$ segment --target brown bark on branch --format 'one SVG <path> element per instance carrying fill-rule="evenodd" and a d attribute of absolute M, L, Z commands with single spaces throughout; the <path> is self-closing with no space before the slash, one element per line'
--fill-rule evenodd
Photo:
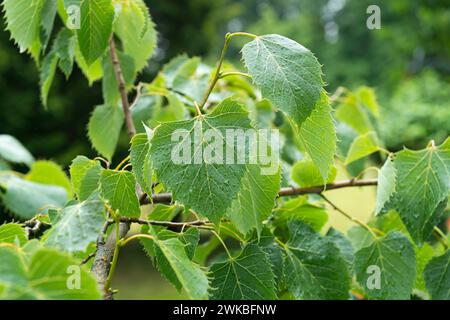
<path fill-rule="evenodd" d="M 281 188 L 278 195 L 279 197 L 288 196 L 302 195 L 307 194 L 319 194 L 325 191 L 333 190 L 342 188 L 353 187 L 373 186 L 377 185 L 377 179 L 372 179 L 358 180 L 352 179 L 337 182 L 325 185 L 304 188 L 300 187 L 293 187 Z M 161 193 L 159 194 L 152 194 L 152 203 L 172 203 L 172 197 L 171 193 Z M 149 204 L 150 202 L 148 195 L 147 197 L 141 199 L 141 204 Z"/>
<path fill-rule="evenodd" d="M 97 249 L 91 271 L 95 276 L 100 287 L 104 288 L 106 282 L 108 277 L 115 248 L 116 236 L 114 232 L 108 237 L 106 242 L 102 239 L 98 242 Z M 110 38 L 109 45 L 110 53 L 116 80 L 118 84 L 118 89 L 120 93 L 127 131 L 130 140 L 136 133 L 136 132 L 130 111 L 130 106 L 126 90 L 126 86 L 121 66 L 118 57 L 113 36 Z M 119 231 L 119 238 L 125 237 L 129 230 L 130 224 L 125 222 L 120 224 Z M 104 300 L 113 300 L 113 294 L 110 290 L 106 288 L 104 294 Z M 139 194 L 140 189 L 138 189 Z"/>

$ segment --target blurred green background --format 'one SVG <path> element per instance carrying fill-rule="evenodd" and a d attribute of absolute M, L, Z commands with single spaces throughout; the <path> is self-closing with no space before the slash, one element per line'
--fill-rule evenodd
<path fill-rule="evenodd" d="M 328 92 L 332 93 L 339 85 L 354 89 L 362 84 L 375 87 L 382 110 L 382 117 L 378 129 L 388 149 L 394 151 L 403 147 L 422 148 L 432 138 L 439 144 L 450 132 L 450 4 L 449 0 L 258 0 L 214 0 L 164 1 L 146 0 L 159 33 L 158 50 L 140 78 L 144 80 L 151 80 L 162 65 L 173 57 L 183 52 L 203 57 L 211 64 L 217 59 L 226 32 L 245 31 L 257 34 L 278 33 L 293 39 L 312 50 L 323 65 Z M 9 33 L 3 30 L 0 34 L 0 132 L 15 136 L 38 158 L 52 159 L 66 167 L 77 154 L 96 156 L 86 136 L 86 127 L 92 108 L 102 102 L 101 85 L 96 82 L 91 88 L 78 69 L 67 82 L 59 73 L 50 92 L 48 110 L 44 109 L 39 100 L 39 79 L 36 66 L 30 57 L 20 53 L 9 39 Z M 136 246 L 123 251 L 114 285 L 120 290 L 118 298 L 183 298 L 152 269 L 151 261 Z M 347 191 L 330 193 L 342 207 L 357 216 L 366 217 L 371 208 L 363 209 L 358 204 L 373 202 L 373 189 L 364 189 L 349 197 Z M 367 6 L 377 4 L 381 10 L 381 30 L 369 30 L 366 26 Z M 128 150 L 128 141 L 125 132 L 119 144 L 116 161 Z M 238 42 L 229 50 L 228 59 L 239 65 Z"/>

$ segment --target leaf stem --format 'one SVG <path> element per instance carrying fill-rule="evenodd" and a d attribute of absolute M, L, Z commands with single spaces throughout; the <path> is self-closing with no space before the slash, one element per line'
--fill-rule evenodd
<path fill-rule="evenodd" d="M 225 250 L 227 254 L 231 261 L 232 259 L 233 261 L 233 258 L 225 243 L 218 233 L 216 231 L 212 230 L 211 232 L 214 234 L 221 243 Z"/>
<path fill-rule="evenodd" d="M 436 226 L 435 226 L 433 231 L 434 231 L 437 236 L 438 239 L 442 244 L 445 248 L 445 249 L 449 249 L 450 247 L 450 243 L 448 239 L 444 233 Z"/>
<path fill-rule="evenodd" d="M 207 101 L 215 86 L 217 82 L 220 78 L 220 73 L 223 62 L 230 42 L 233 37 L 240 36 L 248 37 L 253 39 L 257 37 L 256 35 L 250 33 L 242 32 L 237 32 L 233 33 L 228 33 L 225 35 L 225 39 L 224 43 L 218 63 L 212 80 L 203 99 L 200 104 L 200 108 L 204 108 Z"/>
<path fill-rule="evenodd" d="M 131 241 L 135 239 L 141 238 L 145 238 L 153 240 L 155 240 L 156 239 L 152 236 L 147 234 L 135 234 L 125 239 L 121 240 L 120 245 L 121 248 Z"/>
<path fill-rule="evenodd" d="M 116 167 L 115 170 L 118 171 L 126 162 L 130 160 L 130 156 L 129 155 L 123 159 Z"/>
<path fill-rule="evenodd" d="M 234 72 L 230 72 L 220 73 L 219 79 L 220 77 L 220 79 L 224 78 L 228 76 L 243 76 L 251 79 L 253 77 L 250 74 L 241 72 L 237 72 L 233 71 Z"/>
<path fill-rule="evenodd" d="M 370 232 L 375 239 L 379 238 L 378 237 L 375 233 L 373 229 L 364 222 L 352 216 L 344 211 L 338 207 L 330 200 L 324 195 L 322 193 L 318 195 L 320 196 L 337 211 L 350 220 L 358 224 Z"/>

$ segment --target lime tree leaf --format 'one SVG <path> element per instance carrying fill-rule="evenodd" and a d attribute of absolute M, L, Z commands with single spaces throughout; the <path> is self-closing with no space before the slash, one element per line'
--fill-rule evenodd
<path fill-rule="evenodd" d="M 261 168 L 256 165 L 248 165 L 246 174 L 241 182 L 241 190 L 237 198 L 232 204 L 227 213 L 237 228 L 242 234 L 246 234 L 251 230 L 256 228 L 259 235 L 263 227 L 262 222 L 269 217 L 275 204 L 275 199 L 278 194 L 280 186 L 281 175 L 279 169 L 274 175 L 265 175 L 261 173 Z"/>
<path fill-rule="evenodd" d="M 47 46 L 52 32 L 55 19 L 57 10 L 57 1 L 51 0 L 44 0 L 42 11 L 41 22 L 41 32 L 40 36 L 42 44 L 44 51 Z"/>
<path fill-rule="evenodd" d="M 27 283 L 25 266 L 19 255 L 19 250 L 14 246 L 7 244 L 0 244 L 0 255 L 2 258 L 2 262 L 0 265 L 0 283 L 10 284 L 16 286 L 26 286 Z"/>
<path fill-rule="evenodd" d="M 47 235 L 45 243 L 47 246 L 52 247 L 69 252 L 80 252 L 85 250 L 90 243 L 95 241 L 98 237 L 106 220 L 105 208 L 103 202 L 99 200 L 88 200 L 83 202 L 65 207 L 59 214 L 57 222 L 52 227 Z"/>
<path fill-rule="evenodd" d="M 241 105 L 231 99 L 227 99 L 217 106 L 211 114 L 190 120 L 164 123 L 156 128 L 151 144 L 150 150 L 152 165 L 158 179 L 173 195 L 174 199 L 190 207 L 197 212 L 216 222 L 223 216 L 240 190 L 241 180 L 245 173 L 246 168 L 245 164 L 238 164 L 235 158 L 232 164 L 227 164 L 225 160 L 226 155 L 237 155 L 238 147 L 235 142 L 227 141 L 226 137 L 226 129 L 246 130 L 251 128 L 247 113 Z M 222 142 L 226 141 L 222 159 L 216 161 L 204 161 L 203 152 L 204 146 L 216 142 L 221 143 L 219 148 L 223 148 Z M 211 138 L 218 141 L 205 141 L 204 135 L 206 131 L 213 132 L 219 137 Z M 245 150 L 239 150 L 242 154 L 246 155 Z"/>
<path fill-rule="evenodd" d="M 88 135 L 94 148 L 109 160 L 111 160 L 116 148 L 120 133 L 123 124 L 124 118 L 123 110 L 117 106 L 111 105 L 100 105 L 95 108 L 90 118 L 88 126 Z"/>
<path fill-rule="evenodd" d="M 276 299 L 274 275 L 271 268 L 271 265 L 266 254 L 255 244 L 247 244 L 237 258 L 229 258 L 229 260 L 211 265 L 210 270 L 213 279 L 211 285 L 212 289 L 212 299 L 219 300 L 272 300 Z"/>
<path fill-rule="evenodd" d="M 124 53 L 125 53 L 133 58 L 134 62 L 135 71 L 139 72 L 146 66 L 148 61 L 152 55 L 156 46 L 157 35 L 154 24 L 151 18 L 146 5 L 143 0 L 135 0 L 122 3 L 121 10 L 115 22 L 115 32 L 122 42 Z"/>
<path fill-rule="evenodd" d="M 403 234 L 394 231 L 381 238 L 374 239 L 371 244 L 358 250 L 355 254 L 355 262 L 354 266 L 357 279 L 360 284 L 364 289 L 367 295 L 371 299 L 384 299 L 389 300 L 393 299 L 398 300 L 409 299 L 415 282 L 416 274 L 416 261 L 414 249 L 411 243 Z"/>
<path fill-rule="evenodd" d="M 54 78 L 58 63 L 58 57 L 54 51 L 52 51 L 43 59 L 42 66 L 40 72 L 40 76 L 41 100 L 43 105 L 47 108 L 47 101 L 49 92 Z"/>
<path fill-rule="evenodd" d="M 190 260 L 185 250 L 185 244 L 176 238 L 170 238 L 172 239 L 162 240 L 156 239 L 155 244 L 156 259 L 158 268 L 165 277 L 179 290 L 183 288 L 190 299 L 206 299 L 208 295 L 209 285 L 208 278 L 205 272 L 201 267 Z"/>
<path fill-rule="evenodd" d="M 285 227 L 290 220 L 299 220 L 307 224 L 313 228 L 317 232 L 321 230 L 328 220 L 328 215 L 325 209 L 308 203 L 306 197 L 297 197 L 299 198 L 292 199 L 286 202 L 278 208 L 274 210 L 274 225 L 278 227 Z"/>
<path fill-rule="evenodd" d="M 202 64 L 200 57 L 194 57 L 186 61 L 180 66 L 175 75 L 173 81 L 173 89 L 184 94 L 189 97 L 197 101 L 201 101 L 207 89 L 210 73 L 209 68 Z"/>
<path fill-rule="evenodd" d="M 422 247 L 415 247 L 417 266 L 417 271 L 415 284 L 415 288 L 416 288 L 426 293 L 426 285 L 424 277 L 424 272 L 426 267 L 434 255 L 434 250 L 432 246 L 428 243 L 424 243 Z"/>
<path fill-rule="evenodd" d="M 58 65 L 61 70 L 68 79 L 72 71 L 73 67 L 75 52 L 76 42 L 76 38 L 74 33 L 70 30 L 64 27 L 58 34 L 57 38 L 55 39 L 54 48 L 55 52 L 59 59 Z"/>
<path fill-rule="evenodd" d="M 66 189 L 68 195 L 72 195 L 72 187 L 70 182 L 66 174 L 59 165 L 54 162 L 45 160 L 40 160 L 33 163 L 31 169 L 25 177 L 27 180 L 44 184 L 60 186 Z"/>
<path fill-rule="evenodd" d="M 363 135 L 358 136 L 352 143 L 348 152 L 345 162 L 346 165 L 380 150 L 378 139 L 376 132 L 371 131 Z"/>
<path fill-rule="evenodd" d="M 170 206 L 161 204 L 157 204 L 153 206 L 153 210 L 149 213 L 148 218 L 149 220 L 158 221 L 171 221 L 182 211 L 182 207 L 175 205 Z M 155 254 L 154 249 L 154 244 L 153 240 L 146 238 L 141 238 L 140 241 L 149 257 L 154 257 Z M 159 226 L 153 226 L 152 231 L 157 233 L 162 230 L 165 230 L 165 227 Z M 150 228 L 146 225 L 143 225 L 141 229 L 142 233 L 148 233 Z"/>
<path fill-rule="evenodd" d="M 383 211 L 384 207 L 391 197 L 395 192 L 396 186 L 396 170 L 394 164 L 393 159 L 389 156 L 379 172 L 377 189 L 376 206 L 375 213 L 377 214 Z"/>
<path fill-rule="evenodd" d="M 328 237 L 324 237 L 317 233 L 308 225 L 299 221 L 289 221 L 290 239 L 284 246 L 285 256 L 285 276 L 288 280 L 287 285 L 290 292 L 296 299 L 303 299 L 307 300 L 318 299 L 347 299 L 349 296 L 350 282 L 350 278 L 345 260 L 342 257 L 339 250 Z"/>
<path fill-rule="evenodd" d="M 80 9 L 81 21 L 81 26 L 79 30 L 77 30 L 78 42 L 82 53 L 88 66 L 90 65 L 101 56 L 102 56 L 108 46 L 108 42 L 111 36 L 114 17 L 114 9 L 111 0 L 82 0 Z"/>
<path fill-rule="evenodd" d="M 308 160 L 301 160 L 293 165 L 291 176 L 292 176 L 292 180 L 302 187 L 311 187 L 323 185 L 323 178 L 320 171 L 316 164 L 312 161 Z M 331 166 L 330 171 L 327 176 L 327 183 L 331 183 L 336 179 L 337 170 L 335 166 Z"/>
<path fill-rule="evenodd" d="M 34 159 L 30 152 L 15 138 L 9 135 L 0 135 L 0 157 L 9 162 L 16 163 L 21 163 L 25 164 L 29 166 L 34 162 Z"/>
<path fill-rule="evenodd" d="M 443 255 L 433 258 L 427 265 L 424 272 L 424 277 L 426 284 L 426 286 L 433 299 L 438 300 L 450 300 L 450 250 L 447 250 Z"/>
<path fill-rule="evenodd" d="M 198 229 L 194 227 L 192 227 L 180 232 L 175 232 L 165 229 L 161 230 L 158 234 L 158 240 L 165 240 L 173 238 L 178 238 L 185 246 L 184 248 L 189 259 L 192 260 L 199 242 L 200 238 L 200 233 Z"/>
<path fill-rule="evenodd" d="M 323 184 L 328 180 L 328 176 L 333 165 L 335 152 L 336 152 L 336 132 L 333 119 L 331 113 L 328 97 L 325 92 L 323 92 L 310 116 L 302 123 L 299 129 L 300 140 L 302 143 L 306 151 L 319 170 L 323 179 L 322 184 Z"/>
<path fill-rule="evenodd" d="M 80 47 L 77 40 L 77 44 L 75 47 L 75 59 L 77 63 L 78 66 L 87 79 L 89 83 L 89 85 L 91 85 L 96 81 L 102 78 L 103 74 L 102 65 L 102 61 L 101 57 L 99 58 L 91 64 L 89 66 L 86 62 L 81 52 Z"/>
<path fill-rule="evenodd" d="M 352 273 L 354 257 L 354 250 L 352 244 L 348 238 L 346 238 L 344 234 L 333 228 L 330 228 L 325 236 L 330 239 L 339 250 L 342 257 L 345 261 L 347 263 L 347 267 L 350 272 L 350 274 Z"/>
<path fill-rule="evenodd" d="M 0 225 L 0 243 L 17 243 L 20 245 L 24 245 L 27 240 L 27 236 L 25 231 L 23 227 L 20 225 L 16 223 L 10 223 L 6 224 Z"/>
<path fill-rule="evenodd" d="M 62 208 L 67 200 L 67 193 L 65 189 L 61 187 L 42 184 L 33 182 L 18 178 L 13 176 L 6 183 L 6 191 L 2 197 L 2 201 L 6 208 L 21 218 L 25 219 L 29 219 L 38 213 L 52 207 Z"/>
<path fill-rule="evenodd" d="M 263 97 L 271 100 L 275 107 L 280 109 L 293 119 L 296 124 L 300 125 L 309 117 L 313 110 L 322 93 L 323 82 L 321 77 L 322 73 L 320 63 L 309 50 L 294 41 L 279 35 L 270 34 L 258 37 L 244 46 L 242 50 L 243 59 L 246 66 L 255 83 L 260 87 Z"/>
<path fill-rule="evenodd" d="M 373 242 L 374 238 L 372 234 L 366 229 L 358 225 L 359 226 L 354 226 L 349 229 L 347 233 L 347 236 L 350 241 L 355 252 L 358 251 L 363 248 L 368 246 Z"/>
<path fill-rule="evenodd" d="M 7 25 L 6 29 L 10 31 L 12 37 L 19 47 L 21 53 L 27 50 L 31 49 L 32 45 L 37 41 L 39 41 L 39 35 L 42 12 L 45 0 L 4 0 L 3 3 Z"/>
<path fill-rule="evenodd" d="M 162 73 L 164 76 L 165 83 L 167 87 L 173 87 L 173 81 L 175 77 L 178 73 L 180 69 L 183 65 L 185 63 L 191 59 L 185 54 L 181 54 L 172 59 L 166 64 L 165 64 L 163 68 Z"/>
<path fill-rule="evenodd" d="M 118 210 L 120 215 L 131 217 L 140 217 L 140 207 L 138 198 L 136 194 L 136 183 L 134 175 L 131 172 L 125 171 L 103 170 L 101 176 L 101 190 L 103 197 L 109 201 L 109 203 L 114 210 Z"/>
<path fill-rule="evenodd" d="M 259 240 L 257 243 L 258 245 L 267 256 L 272 267 L 272 270 L 275 276 L 276 282 L 280 288 L 284 279 L 283 253 L 281 248 L 279 244 L 275 240 L 275 238 L 268 228 L 264 228 L 259 236 Z"/>
<path fill-rule="evenodd" d="M 357 97 L 359 102 L 367 108 L 376 118 L 380 118 L 380 107 L 378 103 L 374 89 L 369 87 L 363 86 L 356 90 L 355 94 Z"/>
<path fill-rule="evenodd" d="M 144 192 L 150 194 L 152 193 L 152 177 L 151 162 L 149 152 L 150 144 L 149 139 L 146 133 L 142 133 L 134 136 L 131 141 L 131 147 L 130 154 L 132 167 L 137 181 L 141 187 Z"/>
<path fill-rule="evenodd" d="M 93 192 L 99 188 L 99 184 L 102 168 L 98 161 L 89 159 L 83 156 L 77 156 L 72 162 L 70 169 L 71 180 L 72 184 L 73 190 L 77 196 L 80 201 L 86 200 Z"/>
<path fill-rule="evenodd" d="M 85 300 L 100 299 L 101 296 L 95 279 L 83 266 L 79 267 L 79 262 L 68 256 L 57 251 L 45 248 L 36 250 L 30 259 L 26 259 L 16 248 L 10 247 L 0 246 L 0 256 L 2 256 L 2 263 L 0 267 L 0 282 L 7 285 L 3 298 L 10 299 L 29 299 L 50 300 L 54 299 L 63 300 Z M 71 275 L 77 279 L 72 281 Z"/>
<path fill-rule="evenodd" d="M 393 208 L 397 210 L 411 235 L 416 242 L 421 243 L 429 237 L 434 227 L 440 220 L 445 209 L 450 185 L 450 139 L 447 139 L 440 147 L 430 146 L 423 150 L 418 151 L 404 150 L 397 153 L 395 159 L 394 164 L 397 174 L 396 187 L 396 191 L 392 199 L 387 205 L 388 208 Z"/>
<path fill-rule="evenodd" d="M 102 88 L 103 96 L 105 104 L 116 105 L 120 99 L 119 86 L 117 82 L 115 73 L 111 59 L 103 59 L 103 73 Z M 129 88 L 133 83 L 135 76 L 135 70 L 134 61 L 132 57 L 117 50 L 117 54 L 122 71 L 126 87 Z"/>
<path fill-rule="evenodd" d="M 364 108 L 359 102 L 357 98 L 352 92 L 345 97 L 343 102 L 338 106 L 336 110 L 335 115 L 337 119 L 343 122 L 352 128 L 358 133 L 362 135 L 374 130 L 370 120 Z"/>

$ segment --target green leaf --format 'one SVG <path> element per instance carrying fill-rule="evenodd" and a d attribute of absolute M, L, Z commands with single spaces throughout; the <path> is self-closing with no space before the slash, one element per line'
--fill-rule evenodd
<path fill-rule="evenodd" d="M 299 198 L 292 199 L 286 202 L 281 206 L 274 210 L 274 225 L 278 227 L 284 227 L 291 220 L 298 220 L 302 221 L 312 227 L 317 232 L 321 230 L 328 220 L 328 215 L 325 209 L 308 203 L 306 197 L 297 197 Z"/>
<path fill-rule="evenodd" d="M 13 243 L 11 244 L 17 243 L 20 245 L 24 245 L 27 240 L 27 236 L 24 228 L 20 225 L 16 223 L 10 223 L 6 224 L 0 225 L 0 243 Z"/>
<path fill-rule="evenodd" d="M 289 222 L 290 238 L 284 247 L 285 251 L 285 276 L 287 280 L 287 285 L 290 292 L 296 299 L 312 300 L 317 299 L 345 299 L 349 298 L 350 278 L 347 268 L 346 262 L 342 257 L 338 249 L 329 238 L 324 237 L 317 233 L 308 225 L 298 221 Z"/>
<path fill-rule="evenodd" d="M 284 279 L 284 275 L 283 254 L 282 250 L 280 246 L 276 241 L 274 236 L 267 227 L 263 229 L 259 237 L 258 245 L 267 256 L 271 265 L 278 287 L 281 287 Z"/>
<path fill-rule="evenodd" d="M 41 98 L 42 104 L 47 107 L 48 94 L 52 85 L 57 67 L 58 63 L 58 57 L 54 51 L 52 51 L 43 59 L 42 66 L 40 72 L 40 76 Z"/>
<path fill-rule="evenodd" d="M 207 276 L 200 266 L 191 261 L 187 255 L 185 249 L 185 244 L 176 238 L 172 238 L 167 240 L 161 240 L 157 239 L 155 243 L 156 259 L 158 268 L 167 279 L 180 291 L 182 287 L 190 299 L 206 299 L 208 295 L 209 285 Z"/>
<path fill-rule="evenodd" d="M 425 242 L 421 248 L 417 247 L 415 248 L 417 265 L 417 271 L 415 283 L 415 288 L 416 288 L 426 293 L 426 283 L 424 277 L 424 272 L 426 267 L 434 255 L 434 250 L 432 246 Z"/>
<path fill-rule="evenodd" d="M 103 170 L 101 176 L 101 191 L 104 198 L 108 200 L 111 206 L 114 210 L 118 210 L 120 215 L 131 217 L 140 217 L 140 207 L 138 198 L 136 194 L 136 183 L 134 175 L 131 172 L 125 171 Z"/>
<path fill-rule="evenodd" d="M 370 299 L 385 299 L 389 300 L 393 299 L 398 300 L 409 299 L 413 288 L 416 276 L 416 260 L 413 246 L 403 234 L 394 231 L 389 233 L 383 237 L 375 239 L 370 245 L 362 248 L 355 253 L 355 272 L 358 281 L 363 288 Z M 376 282 L 379 277 L 379 283 Z"/>
<path fill-rule="evenodd" d="M 105 208 L 103 202 L 99 200 L 88 200 L 83 202 L 65 207 L 59 214 L 57 222 L 52 227 L 47 235 L 45 243 L 47 246 L 52 247 L 69 252 L 80 252 L 86 250 L 89 244 L 95 241 L 101 233 L 104 224 L 106 220 Z"/>
<path fill-rule="evenodd" d="M 276 299 L 274 275 L 267 255 L 256 244 L 247 244 L 237 258 L 231 258 L 225 262 L 215 263 L 209 268 L 213 278 L 211 285 L 213 289 L 212 294 L 212 299 L 219 300 L 272 300 Z"/>
<path fill-rule="evenodd" d="M 121 9 L 115 23 L 115 31 L 122 42 L 124 53 L 125 53 L 133 58 L 135 70 L 137 72 L 141 71 L 147 65 L 148 61 L 152 55 L 156 46 L 157 34 L 154 25 L 147 8 L 146 4 L 141 0 L 123 2 L 121 8 Z"/>
<path fill-rule="evenodd" d="M 200 234 L 199 229 L 195 228 L 195 226 L 181 232 L 175 232 L 165 229 L 161 230 L 158 234 L 158 239 L 163 240 L 174 238 L 178 238 L 185 246 L 185 250 L 187 255 L 190 260 L 193 258 L 200 239 Z"/>
<path fill-rule="evenodd" d="M 377 191 L 376 206 L 375 213 L 377 214 L 383 211 L 384 207 L 391 197 L 395 192 L 396 186 L 396 170 L 394 164 L 393 159 L 389 156 L 379 172 L 378 179 Z"/>
<path fill-rule="evenodd" d="M 308 160 L 302 160 L 294 164 L 292 171 L 292 180 L 302 187 L 310 187 L 319 186 L 323 185 L 323 178 L 319 169 L 316 164 L 312 161 Z M 332 166 L 328 174 L 327 183 L 331 183 L 336 179 L 337 170 L 335 166 Z"/>
<path fill-rule="evenodd" d="M 380 107 L 377 101 L 376 95 L 374 90 L 369 87 L 363 86 L 359 88 L 358 88 L 355 93 L 360 103 L 364 105 L 376 118 L 380 118 Z"/>
<path fill-rule="evenodd" d="M 370 245 L 371 245 L 374 239 L 373 235 L 366 229 L 358 225 L 359 226 L 354 226 L 349 229 L 347 233 L 347 236 L 351 242 L 355 252 L 360 250 L 361 249 Z"/>
<path fill-rule="evenodd" d="M 91 85 L 96 81 L 102 78 L 103 74 L 102 65 L 102 61 L 101 57 L 89 65 L 86 62 L 81 52 L 78 41 L 77 40 L 77 44 L 75 47 L 75 59 L 78 65 L 82 72 L 88 80 L 89 84 L 90 85 Z"/>
<path fill-rule="evenodd" d="M 131 141 L 131 147 L 130 154 L 132 167 L 137 181 L 141 187 L 144 192 L 150 194 L 152 193 L 152 177 L 151 162 L 149 153 L 150 143 L 147 134 L 143 133 L 144 134 L 138 134 L 133 137 Z"/>
<path fill-rule="evenodd" d="M 275 204 L 275 200 L 279 192 L 281 176 L 279 169 L 274 175 L 265 175 L 261 174 L 261 168 L 256 165 L 248 165 L 246 174 L 241 182 L 241 190 L 237 198 L 232 204 L 227 213 L 231 220 L 242 234 L 246 234 L 255 227 L 259 235 L 263 227 L 262 222 L 269 217 Z"/>
<path fill-rule="evenodd" d="M 53 299 L 66 300 L 70 299 L 79 300 L 85 300 L 100 299 L 101 295 L 97 288 L 97 284 L 93 276 L 83 267 L 79 267 L 79 262 L 70 257 L 56 251 L 49 249 L 41 249 L 36 251 L 32 256 L 30 261 L 26 261 L 16 248 L 4 246 L 0 245 L 0 256 L 2 256 L 2 263 L 0 267 L 0 283 L 7 285 L 2 298 L 9 299 L 32 299 L 49 300 Z M 73 285 L 73 289 L 69 287 Z"/>
<path fill-rule="evenodd" d="M 88 135 L 94 148 L 109 160 L 111 160 L 114 154 L 124 120 L 124 116 L 122 108 L 112 105 L 100 105 L 95 108 L 89 121 L 88 128 Z"/>
<path fill-rule="evenodd" d="M 80 9 L 81 21 L 81 26 L 79 30 L 77 30 L 78 42 L 82 53 L 87 65 L 91 65 L 96 60 L 103 55 L 108 45 L 108 42 L 111 36 L 114 17 L 114 8 L 111 0 L 82 0 Z"/>
<path fill-rule="evenodd" d="M 27 50 L 30 50 L 33 44 L 37 41 L 39 41 L 39 35 L 42 12 L 45 0 L 4 0 L 3 3 L 7 25 L 6 29 L 10 31 L 12 37 L 19 47 L 21 53 Z"/>
<path fill-rule="evenodd" d="M 434 258 L 430 261 L 426 267 L 424 272 L 424 276 L 427 288 L 433 299 L 438 300 L 450 300 L 450 250 L 448 250 L 442 255 Z"/>
<path fill-rule="evenodd" d="M 301 141 L 306 151 L 319 170 L 323 179 L 322 184 L 324 184 L 328 179 L 328 175 L 334 162 L 334 157 L 336 150 L 336 132 L 333 119 L 331 113 L 328 97 L 325 92 L 323 92 L 309 118 L 306 119 L 299 128 L 300 141 Z"/>
<path fill-rule="evenodd" d="M 342 257 L 345 261 L 347 265 L 347 267 L 351 275 L 353 269 L 354 255 L 354 250 L 352 244 L 349 239 L 345 237 L 342 233 L 333 228 L 330 228 L 325 236 L 330 239 L 338 249 Z"/>
<path fill-rule="evenodd" d="M 397 173 L 396 186 L 396 191 L 391 201 L 387 204 L 387 208 L 396 208 L 412 237 L 416 242 L 421 243 L 428 239 L 433 229 L 439 222 L 446 206 L 450 183 L 450 139 L 447 139 L 440 147 L 430 146 L 423 150 L 418 151 L 404 150 L 397 153 L 395 158 L 394 165 Z"/>
<path fill-rule="evenodd" d="M 373 131 L 373 127 L 367 113 L 359 103 L 358 104 L 357 97 L 353 94 L 349 94 L 345 99 L 343 103 L 338 106 L 335 113 L 336 118 L 341 121 L 348 125 L 352 128 L 358 133 L 362 135 L 368 133 L 369 131 Z"/>
<path fill-rule="evenodd" d="M 202 64 L 200 57 L 194 57 L 184 62 L 179 68 L 174 76 L 173 83 L 173 89 L 184 94 L 189 97 L 197 101 L 201 101 L 202 100 L 207 89 L 208 84 L 210 76 L 209 68 Z"/>
<path fill-rule="evenodd" d="M 367 156 L 371 154 L 380 150 L 378 139 L 376 132 L 371 131 L 363 135 L 358 136 L 352 143 L 349 150 L 346 158 L 345 163 L 347 165 L 359 159 Z"/>
<path fill-rule="evenodd" d="M 237 155 L 238 145 L 227 141 L 222 159 L 212 163 L 204 161 L 202 144 L 207 145 L 219 142 L 222 149 L 223 147 L 219 140 L 226 141 L 225 135 L 226 129 L 240 129 L 245 130 L 251 128 L 247 113 L 241 105 L 230 99 L 226 99 L 209 115 L 201 116 L 191 120 L 163 123 L 156 129 L 151 143 L 150 152 L 153 168 L 159 181 L 173 194 L 174 199 L 190 207 L 197 212 L 216 222 L 224 215 L 241 188 L 241 180 L 245 173 L 246 168 L 245 164 L 237 164 L 235 160 L 230 164 L 226 164 L 224 159 L 225 155 Z M 205 141 L 204 134 L 208 130 L 219 135 L 218 141 Z M 241 151 L 246 155 L 246 150 Z"/>
<path fill-rule="evenodd" d="M 117 82 L 115 73 L 111 59 L 105 58 L 103 61 L 103 72 L 102 89 L 104 101 L 104 104 L 115 105 L 119 102 L 120 98 L 119 86 Z M 135 70 L 134 61 L 132 57 L 117 50 L 117 54 L 122 71 L 122 72 L 127 90 L 132 85 L 135 77 Z"/>
<path fill-rule="evenodd" d="M 61 70 L 64 74 L 67 80 L 70 75 L 72 71 L 74 62 L 76 43 L 76 38 L 74 33 L 70 30 L 64 27 L 59 33 L 55 40 L 54 47 L 55 52 L 59 59 L 58 65 Z"/>
<path fill-rule="evenodd" d="M 255 83 L 260 87 L 263 97 L 271 100 L 275 107 L 280 109 L 293 119 L 296 124 L 300 125 L 309 117 L 321 95 L 323 86 L 321 66 L 312 53 L 307 49 L 294 41 L 279 35 L 265 35 L 256 38 L 244 46 L 242 50 L 243 59 L 246 66 Z"/>
<path fill-rule="evenodd" d="M 98 161 L 89 159 L 83 156 L 77 156 L 72 162 L 70 168 L 70 172 L 72 184 L 73 189 L 78 198 L 78 200 L 83 201 L 87 199 L 93 192 L 99 188 L 99 184 L 102 168 Z"/>
<path fill-rule="evenodd" d="M 46 48 L 50 39 L 56 15 L 57 9 L 57 1 L 53 0 L 44 0 L 42 11 L 41 22 L 41 41 L 44 49 Z"/>
<path fill-rule="evenodd" d="M 173 81 L 180 69 L 186 62 L 190 60 L 190 59 L 186 54 L 182 54 L 177 56 L 169 61 L 168 63 L 164 65 L 162 72 L 167 87 L 173 87 Z"/>
<path fill-rule="evenodd" d="M 6 191 L 2 197 L 3 202 L 7 209 L 23 219 L 29 219 L 38 213 L 52 207 L 61 208 L 67 200 L 67 193 L 65 189 L 60 187 L 31 182 L 12 176 L 5 184 Z"/>
<path fill-rule="evenodd" d="M 8 135 L 0 135 L 0 157 L 4 159 L 9 162 L 16 163 L 23 163 L 29 166 L 31 166 L 34 161 L 33 157 L 30 153 L 17 139 L 12 136 Z"/>
<path fill-rule="evenodd" d="M 30 181 L 50 185 L 60 186 L 66 189 L 68 195 L 72 195 L 72 187 L 68 178 L 66 174 L 59 165 L 51 161 L 40 160 L 33 163 L 31 169 L 26 176 L 26 179 Z"/>

